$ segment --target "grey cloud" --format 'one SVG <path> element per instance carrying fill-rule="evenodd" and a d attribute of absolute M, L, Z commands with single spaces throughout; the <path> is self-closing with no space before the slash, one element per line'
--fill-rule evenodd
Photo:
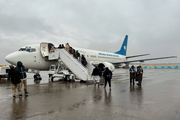
<path fill-rule="evenodd" d="M 26 18 L 14 16 L 10 16 L 2 14 L 0 14 L 1 17 L 0 22 L 0 30 L 4 31 L 6 33 L 30 33 L 37 34 L 37 32 L 42 31 L 51 32 L 52 30 L 52 28 L 46 24 L 45 23 L 44 21 L 36 18 Z"/>
<path fill-rule="evenodd" d="M 148 1 L 141 0 L 135 1 L 130 0 L 122 1 L 117 0 L 111 1 L 107 0 L 99 1 L 95 0 L 87 1 L 82 0 L 78 1 L 69 0 L 63 1 L 54 0 L 50 1 L 45 0 L 33 1 L 28 1 L 20 0 L 11 2 L 7 1 L 0 5 L 0 35 L 2 35 L 0 40 L 6 40 L 15 43 L 18 41 L 25 40 L 27 44 L 35 43 L 39 43 L 42 41 L 48 41 L 56 44 L 69 42 L 73 46 L 113 52 L 118 51 L 126 34 L 129 35 L 128 50 L 128 55 L 147 53 L 151 53 L 150 57 L 157 56 L 179 55 L 178 46 L 180 43 L 179 39 L 180 35 L 179 36 L 180 27 L 178 26 L 180 19 L 180 14 L 179 1 L 168 1 L 163 0 L 157 1 L 158 0 Z M 175 60 L 171 60 L 178 62 L 179 59 Z"/>

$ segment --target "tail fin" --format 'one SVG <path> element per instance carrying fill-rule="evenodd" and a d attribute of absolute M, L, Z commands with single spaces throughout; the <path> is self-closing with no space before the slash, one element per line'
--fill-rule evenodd
<path fill-rule="evenodd" d="M 128 35 L 126 35 L 124 41 L 120 50 L 114 53 L 117 54 L 118 54 L 126 56 L 127 49 Z"/>

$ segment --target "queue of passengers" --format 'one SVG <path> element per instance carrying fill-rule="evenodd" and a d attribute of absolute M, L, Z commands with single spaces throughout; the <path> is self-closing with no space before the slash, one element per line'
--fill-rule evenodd
<path fill-rule="evenodd" d="M 58 48 L 58 49 L 62 49 L 65 48 L 64 45 L 65 44 L 60 44 Z"/>
<path fill-rule="evenodd" d="M 60 44 L 58 48 L 58 49 L 62 49 L 66 48 L 64 49 L 68 52 L 75 58 L 85 66 L 87 65 L 87 62 L 85 57 L 83 56 L 85 55 L 81 55 L 80 57 L 80 52 L 79 54 L 78 50 L 73 49 L 69 44 L 70 43 L 66 43 L 65 48 L 64 45 L 65 44 Z M 52 45 L 50 52 L 51 53 L 55 51 L 54 49 L 55 49 Z"/>
<path fill-rule="evenodd" d="M 66 43 L 65 48 L 65 50 L 69 52 L 69 53 L 73 55 L 73 57 L 77 59 L 79 61 L 85 66 L 87 65 L 87 63 L 86 59 L 82 53 L 81 58 L 80 57 L 80 52 L 79 54 L 78 50 L 76 50 L 71 47 L 70 47 L 69 43 Z"/>
<path fill-rule="evenodd" d="M 137 85 L 140 86 L 141 86 L 142 82 L 143 74 L 143 70 L 141 66 L 142 65 L 137 66 L 137 71 L 135 70 L 133 64 L 129 70 L 130 74 L 130 84 L 134 84 L 133 85 L 135 84 L 135 80 L 138 81 Z"/>

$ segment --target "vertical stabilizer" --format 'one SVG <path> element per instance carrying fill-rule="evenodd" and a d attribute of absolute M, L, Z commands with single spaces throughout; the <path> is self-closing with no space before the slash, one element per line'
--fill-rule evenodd
<path fill-rule="evenodd" d="M 117 54 L 118 54 L 126 56 L 127 49 L 128 35 L 126 35 L 124 41 L 120 50 L 114 53 Z"/>

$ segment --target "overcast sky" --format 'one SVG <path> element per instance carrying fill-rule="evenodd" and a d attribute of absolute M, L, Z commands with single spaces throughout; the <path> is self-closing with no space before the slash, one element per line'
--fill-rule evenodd
<path fill-rule="evenodd" d="M 0 64 L 10 65 L 4 59 L 8 54 L 18 50 L 22 46 L 44 42 L 50 42 L 56 45 L 69 42 L 71 46 L 110 52 L 115 52 L 119 50 L 126 34 L 129 36 L 127 56 L 139 54 L 150 53 L 151 55 L 147 57 L 159 57 L 177 55 L 179 58 L 175 59 L 159 60 L 153 62 L 163 62 L 169 63 L 180 62 L 180 40 L 179 41 L 180 35 L 180 1 L 178 0 L 102 0 L 0 0 L 0 51 L 1 55 Z M 148 60 L 146 63 L 150 63 Z"/>

